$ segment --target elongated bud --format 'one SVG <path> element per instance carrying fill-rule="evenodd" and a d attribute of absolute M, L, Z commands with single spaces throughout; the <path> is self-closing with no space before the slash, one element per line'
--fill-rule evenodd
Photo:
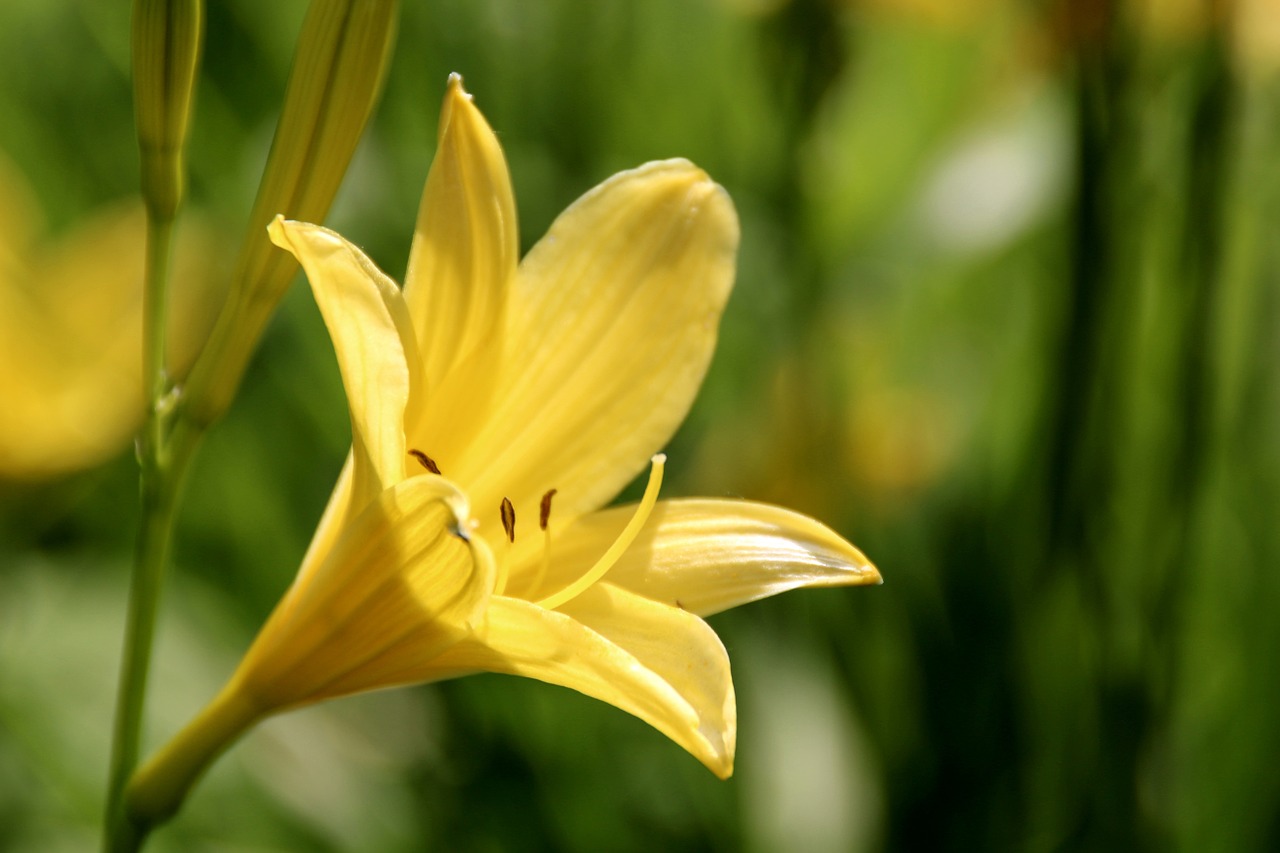
<path fill-rule="evenodd" d="M 184 153 L 200 50 L 203 24 L 203 0 L 134 0 L 132 45 L 135 115 L 140 152 L 142 195 L 152 216 L 162 220 L 172 220 L 182 199 L 185 183 Z"/>
<path fill-rule="evenodd" d="M 379 95 L 393 45 L 399 0 L 312 0 L 301 31 L 281 115 L 238 262 L 232 288 L 210 340 L 187 383 L 187 416 L 196 423 L 212 423 L 228 408 L 262 330 L 298 268 L 292 256 L 275 248 L 268 239 L 267 226 L 276 216 L 316 223 L 323 223 Z"/>

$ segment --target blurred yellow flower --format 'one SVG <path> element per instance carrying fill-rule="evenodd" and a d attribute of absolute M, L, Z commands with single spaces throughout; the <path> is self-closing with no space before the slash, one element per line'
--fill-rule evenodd
<path fill-rule="evenodd" d="M 0 401 L 0 479 L 40 479 L 90 467 L 123 450 L 142 420 L 141 323 L 145 220 L 141 204 L 120 205 L 97 212 L 52 243 L 38 244 L 35 233 L 40 217 L 23 179 L 0 159 Z M 192 360 L 207 323 L 202 298 L 212 255 L 210 243 L 190 228 L 181 233 L 173 280 L 178 283 L 170 336 L 171 362 L 179 371 Z"/>
<path fill-rule="evenodd" d="M 882 14 L 909 19 L 926 25 L 953 28 L 964 28 L 978 20 L 993 6 L 1008 0 L 969 0 L 959 3 L 954 0 L 826 0 L 826 5 L 838 11 L 847 10 L 861 13 Z M 791 5 L 794 0 L 721 0 L 722 4 L 735 13 L 753 17 L 764 17 L 781 13 Z"/>
<path fill-rule="evenodd" d="M 655 454 L 683 420 L 709 363 L 735 267 L 739 223 L 727 193 L 686 160 L 655 162 L 613 177 L 574 203 L 519 264 L 514 202 L 505 160 L 496 138 L 454 75 L 444 102 L 437 154 L 426 184 L 403 292 L 349 241 L 316 225 L 276 220 L 270 236 L 300 260 L 331 333 L 351 408 L 353 451 L 296 579 L 221 695 L 136 778 L 129 800 L 137 819 L 158 819 L 171 812 L 200 768 L 250 723 L 277 710 L 359 691 L 485 671 L 511 673 L 567 686 L 631 712 L 669 736 L 723 778 L 732 773 L 737 709 L 726 651 L 702 616 L 796 587 L 876 583 L 880 576 L 859 551 L 818 522 L 783 509 L 739 500 L 656 500 L 665 457 Z M 640 504 L 600 511 L 651 460 L 652 474 Z"/>
<path fill-rule="evenodd" d="M 1142 38 L 1167 46 L 1195 45 L 1220 33 L 1229 50 L 1235 71 L 1244 75 L 1266 77 L 1280 69 L 1280 5 L 1273 0 L 1234 0 L 1228 3 L 1217 0 L 1131 0 L 1123 6 L 1128 16 Z"/>
<path fill-rule="evenodd" d="M 1271 0 L 1237 0 L 1233 7 L 1234 12 L 1232 24 L 1236 53 L 1244 69 L 1263 75 L 1275 74 L 1280 68 L 1280 5 Z"/>

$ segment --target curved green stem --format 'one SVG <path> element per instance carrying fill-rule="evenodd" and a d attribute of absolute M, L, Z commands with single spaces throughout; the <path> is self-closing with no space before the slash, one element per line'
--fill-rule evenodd
<path fill-rule="evenodd" d="M 206 708 L 134 775 L 124 795 L 123 810 L 123 831 L 142 839 L 152 827 L 162 824 L 176 813 L 193 785 L 217 757 L 264 715 L 260 707 L 233 683 L 227 686 Z"/>

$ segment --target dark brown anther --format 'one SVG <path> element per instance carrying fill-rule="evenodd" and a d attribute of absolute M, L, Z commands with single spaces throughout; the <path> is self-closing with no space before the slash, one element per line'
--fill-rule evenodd
<path fill-rule="evenodd" d="M 505 531 L 510 542 L 514 544 L 515 534 L 515 513 L 514 508 L 509 498 L 503 497 L 500 508 L 501 520 Z"/>
<path fill-rule="evenodd" d="M 551 509 L 552 498 L 556 495 L 558 490 L 554 488 L 546 492 L 541 498 L 539 522 L 540 528 L 545 531 L 548 526 Z"/>
<path fill-rule="evenodd" d="M 433 459 L 418 449 L 411 449 L 407 452 L 414 457 L 423 467 L 433 474 L 440 475 L 441 471 Z"/>

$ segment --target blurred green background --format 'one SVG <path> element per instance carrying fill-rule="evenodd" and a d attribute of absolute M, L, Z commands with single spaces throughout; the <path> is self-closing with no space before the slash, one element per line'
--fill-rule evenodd
<path fill-rule="evenodd" d="M 738 495 L 785 504 L 827 521 L 866 551 L 887 578 L 883 588 L 797 592 L 713 618 L 734 661 L 741 725 L 736 776 L 723 784 L 659 734 L 615 709 L 557 688 L 493 675 L 345 700 L 270 721 L 219 762 L 176 821 L 155 836 L 152 850 L 1280 850 L 1280 523 L 1280 241 L 1280 11 L 1266 1 L 969 0 L 650 0 L 406 2 L 385 95 L 328 222 L 400 277 L 448 72 L 459 71 L 502 140 L 512 169 L 526 249 L 568 202 L 613 172 L 653 158 L 688 156 L 730 190 L 744 222 L 739 276 L 706 388 L 670 450 L 668 495 Z M 0 481 L 0 850 L 77 851 L 96 844 L 136 499 L 136 465 L 124 446 L 106 465 L 46 482 Z M 294 573 L 350 442 L 345 405 L 329 342 L 306 287 L 295 285 L 268 332 L 234 409 L 208 440 L 194 470 L 164 604 L 147 743 L 156 746 L 214 693 Z M 54 234 L 137 188 L 128 69 L 129 3 L 12 0 L 0 5 L 0 149 L 28 179 Z M 211 2 L 191 150 L 191 205 L 233 254 L 266 156 L 305 2 Z"/>

